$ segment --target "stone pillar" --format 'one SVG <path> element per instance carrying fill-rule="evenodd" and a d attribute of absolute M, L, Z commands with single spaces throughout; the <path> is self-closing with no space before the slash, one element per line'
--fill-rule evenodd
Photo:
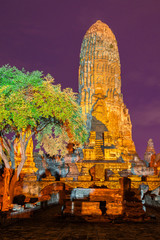
<path fill-rule="evenodd" d="M 124 192 L 132 190 L 131 189 L 131 180 L 130 179 L 126 177 L 123 177 L 119 179 L 119 181 L 121 188 Z"/>

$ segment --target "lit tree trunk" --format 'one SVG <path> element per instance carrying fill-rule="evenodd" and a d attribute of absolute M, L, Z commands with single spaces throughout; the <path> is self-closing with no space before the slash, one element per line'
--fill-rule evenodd
<path fill-rule="evenodd" d="M 21 141 L 20 140 L 21 146 L 20 145 L 21 149 L 21 161 L 17 169 L 17 176 L 18 178 L 20 174 L 26 160 L 25 149 L 24 143 Z"/>
<path fill-rule="evenodd" d="M 16 171 L 10 168 L 9 162 L 4 157 L 5 155 L 1 154 L 3 155 L 3 160 L 5 159 L 5 166 L 6 166 L 4 170 L 4 189 L 3 198 L 2 207 L 2 211 L 9 211 L 7 210 L 11 209 L 11 205 L 13 202 L 14 195 L 14 191 L 15 185 L 19 178 L 20 173 L 22 169 L 26 159 L 25 150 L 25 145 L 21 140 L 21 161 Z"/>
<path fill-rule="evenodd" d="M 9 168 L 5 168 L 4 171 L 4 185 L 3 198 L 2 207 L 2 211 L 8 211 L 10 208 L 10 197 L 9 186 L 12 173 L 12 170 Z"/>
<path fill-rule="evenodd" d="M 9 211 L 7 210 L 11 209 L 11 205 L 13 201 L 14 195 L 14 190 L 15 184 L 17 181 L 17 174 L 15 171 L 13 174 L 13 169 L 7 168 L 5 168 L 4 171 L 4 187 L 3 198 L 2 207 L 2 211 Z"/>
<path fill-rule="evenodd" d="M 13 171 L 15 170 L 11 168 L 8 157 L 5 153 L 3 149 L 3 148 L 6 149 L 6 143 L 5 146 L 1 143 L 4 143 L 4 138 L 0 143 L 0 156 L 1 156 L 3 160 L 5 165 L 4 174 L 4 179 L 3 177 L 4 185 L 4 190 L 2 204 L 2 211 L 9 211 L 7 210 L 11 209 L 11 205 L 13 202 L 14 195 L 14 191 L 15 185 L 19 177 L 20 173 L 22 169 L 26 159 L 26 154 L 25 156 L 26 149 L 28 142 L 31 137 L 30 135 L 28 139 L 27 140 L 26 142 L 25 135 L 22 139 L 22 132 L 21 135 L 20 141 L 21 149 L 21 161 L 16 171 Z M 8 149 L 7 149 L 10 154 L 11 156 L 11 149 Z M 12 149 L 14 151 L 15 147 L 15 145 Z"/>
<path fill-rule="evenodd" d="M 15 185 L 18 180 L 17 173 L 17 171 L 15 171 L 10 182 L 9 190 L 10 196 L 10 206 L 13 202 L 14 194 Z"/>

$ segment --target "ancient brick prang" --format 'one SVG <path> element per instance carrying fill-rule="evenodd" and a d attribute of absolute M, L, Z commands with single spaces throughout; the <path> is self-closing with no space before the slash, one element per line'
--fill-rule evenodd
<path fill-rule="evenodd" d="M 123 101 L 123 96 L 121 92 L 121 69 L 118 48 L 116 39 L 110 28 L 104 23 L 98 20 L 95 24 L 92 25 L 86 33 L 83 39 L 80 55 L 79 78 L 79 100 L 82 108 L 82 112 L 86 118 L 88 128 L 90 132 L 89 145 L 92 149 L 87 147 L 84 151 L 84 159 L 91 160 L 101 160 L 116 161 L 121 159 L 125 162 L 128 162 L 128 168 L 130 168 L 129 160 L 131 160 L 136 152 L 134 143 L 132 140 L 132 126 L 129 113 Z"/>

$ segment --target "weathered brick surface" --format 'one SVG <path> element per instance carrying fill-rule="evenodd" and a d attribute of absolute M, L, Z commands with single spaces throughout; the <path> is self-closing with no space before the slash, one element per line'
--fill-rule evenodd
<path fill-rule="evenodd" d="M 122 203 L 107 203 L 106 206 L 107 212 L 106 210 L 107 215 L 119 215 L 123 214 L 124 207 L 123 207 Z"/>
<path fill-rule="evenodd" d="M 89 198 L 90 196 L 90 201 L 104 201 L 109 202 L 122 201 L 123 196 L 123 192 L 121 190 L 113 189 L 105 189 L 99 188 L 101 189 L 93 189 L 95 190 L 91 192 Z"/>
<path fill-rule="evenodd" d="M 82 215 L 102 215 L 102 213 L 100 209 L 100 203 L 98 202 L 82 202 Z"/>

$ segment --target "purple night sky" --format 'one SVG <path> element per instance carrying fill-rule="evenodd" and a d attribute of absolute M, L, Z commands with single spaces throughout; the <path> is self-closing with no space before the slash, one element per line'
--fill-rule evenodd
<path fill-rule="evenodd" d="M 142 158 L 149 138 L 153 139 L 155 145 L 156 153 L 160 152 L 160 0 L 57 0 L 0 0 L 0 7 L 1 11 L 0 18 L 0 65 L 8 64 L 31 71 L 39 69 L 45 74 L 50 73 L 55 79 L 55 83 L 61 83 L 62 87 L 72 87 L 74 91 L 78 92 L 78 77 L 79 57 L 80 49 L 83 37 L 88 28 L 99 19 L 109 25 L 115 35 L 118 42 L 122 72 L 122 91 L 125 103 L 129 109 L 130 114 L 133 127 L 133 139 L 135 143 L 137 151 Z"/>

